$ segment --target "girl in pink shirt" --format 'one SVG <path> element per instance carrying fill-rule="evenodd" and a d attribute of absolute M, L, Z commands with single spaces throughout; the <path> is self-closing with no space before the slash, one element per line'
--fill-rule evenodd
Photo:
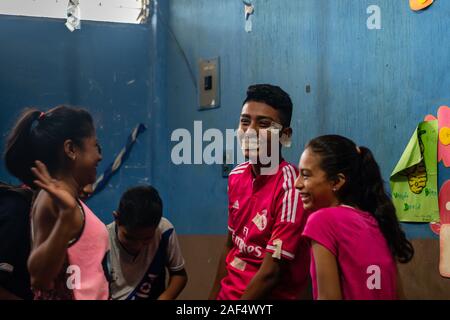
<path fill-rule="evenodd" d="M 295 184 L 302 198 L 304 209 L 312 212 L 305 227 L 303 235 L 310 240 L 312 248 L 311 274 L 313 283 L 313 294 L 315 299 L 329 299 L 370 300 L 377 299 L 390 300 L 399 298 L 399 290 L 396 261 L 403 263 L 409 262 L 413 256 L 413 248 L 400 227 L 392 201 L 385 191 L 379 167 L 369 149 L 356 146 L 354 142 L 344 137 L 335 135 L 328 135 L 316 138 L 309 142 L 301 157 L 299 166 L 300 172 Z"/>
<path fill-rule="evenodd" d="M 32 220 L 32 249 L 28 262 L 31 283 L 36 299 L 109 299 L 109 285 L 103 268 L 106 254 L 109 249 L 107 228 L 78 197 L 84 186 L 95 182 L 97 165 L 102 158 L 97 141 L 92 118 L 86 110 L 60 106 L 45 113 L 32 109 L 25 110 L 8 138 L 5 155 L 6 165 L 10 172 L 28 185 L 40 190 L 34 200 L 31 212 Z"/>

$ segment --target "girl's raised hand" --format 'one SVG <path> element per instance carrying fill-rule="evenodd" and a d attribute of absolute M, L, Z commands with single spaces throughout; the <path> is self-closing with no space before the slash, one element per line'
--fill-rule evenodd
<path fill-rule="evenodd" d="M 49 173 L 45 164 L 40 161 L 35 161 L 36 166 L 31 168 L 31 170 L 35 176 L 37 180 L 34 180 L 35 185 L 41 188 L 47 192 L 54 200 L 56 204 L 60 210 L 60 214 L 68 214 L 72 213 L 76 209 L 78 205 L 76 200 L 72 194 L 66 190 L 61 182 L 51 177 Z"/>

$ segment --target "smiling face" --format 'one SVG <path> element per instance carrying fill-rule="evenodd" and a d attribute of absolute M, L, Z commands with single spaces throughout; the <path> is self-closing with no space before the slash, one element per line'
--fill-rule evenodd
<path fill-rule="evenodd" d="M 307 148 L 301 156 L 299 165 L 300 173 L 295 183 L 295 187 L 300 191 L 300 195 L 302 199 L 304 210 L 315 211 L 322 208 L 331 207 L 339 205 L 339 201 L 335 191 L 338 186 L 336 183 L 328 178 L 326 172 L 321 169 L 320 164 L 320 156 L 312 152 L 310 148 Z"/>
<path fill-rule="evenodd" d="M 102 158 L 99 145 L 95 133 L 91 137 L 83 138 L 81 146 L 75 147 L 75 157 L 73 161 L 73 171 L 77 181 L 80 186 L 85 186 L 93 183 L 96 181 L 97 167 Z"/>
<path fill-rule="evenodd" d="M 267 156 L 271 156 L 271 149 L 272 135 L 269 129 L 274 129 L 276 126 L 279 130 L 283 127 L 278 123 L 281 123 L 279 112 L 270 106 L 264 103 L 252 101 L 248 101 L 243 107 L 241 113 L 239 127 L 239 133 L 242 146 L 242 150 L 246 159 L 250 158 L 254 159 L 258 159 L 262 148 L 262 143 L 264 143 L 264 151 Z"/>

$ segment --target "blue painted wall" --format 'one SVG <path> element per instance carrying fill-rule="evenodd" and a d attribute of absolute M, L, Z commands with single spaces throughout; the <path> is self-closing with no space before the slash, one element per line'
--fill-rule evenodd
<path fill-rule="evenodd" d="M 151 136 L 153 132 L 154 112 L 159 103 L 155 95 L 156 72 L 161 72 L 154 66 L 158 52 L 154 49 L 157 35 L 150 23 L 146 25 L 130 25 L 106 23 L 82 22 L 82 30 L 71 33 L 65 28 L 63 20 L 0 16 L 0 88 L 0 118 L 1 150 L 7 133 L 22 109 L 27 106 L 36 106 L 45 111 L 54 106 L 64 103 L 86 107 L 92 114 L 96 123 L 98 136 L 103 149 L 104 160 L 99 169 L 99 173 L 111 162 L 125 143 L 132 129 L 141 121 L 148 126 L 149 130 L 141 135 L 123 169 L 110 181 L 110 185 L 100 194 L 88 202 L 94 210 L 106 223 L 112 220 L 112 212 L 116 207 L 122 192 L 131 185 L 150 181 L 152 174 Z M 0 180 L 15 182 L 7 173 L 2 161 L 0 168 Z"/>
<path fill-rule="evenodd" d="M 104 148 L 104 160 L 100 171 L 113 159 L 135 125 L 141 121 L 150 128 L 140 138 L 124 167 L 111 181 L 107 189 L 88 203 L 108 223 L 122 193 L 128 186 L 149 181 L 160 190 L 165 204 L 165 213 L 181 234 L 224 234 L 226 230 L 227 210 L 226 179 L 221 178 L 221 165 L 174 166 L 170 160 L 170 152 L 175 143 L 170 142 L 170 133 L 177 128 L 192 129 L 194 120 L 203 120 L 203 129 L 217 128 L 223 131 L 228 128 L 236 128 L 245 90 L 252 83 L 268 82 L 280 85 L 290 93 L 295 104 L 293 120 L 294 136 L 293 147 L 285 152 L 287 160 L 296 163 L 305 143 L 312 137 L 327 133 L 343 134 L 372 149 L 380 163 L 386 180 L 399 158 L 415 126 L 427 113 L 435 114 L 438 106 L 450 103 L 450 58 L 447 44 L 450 38 L 449 1 L 436 1 L 430 9 L 419 14 L 409 11 L 408 1 L 376 0 L 254 0 L 253 33 L 245 33 L 243 3 L 237 0 L 173 0 L 156 2 L 152 17 L 147 25 L 131 25 L 83 22 L 81 32 L 68 33 L 61 20 L 37 19 L 0 16 L 0 129 L 2 148 L 5 135 L 22 108 L 31 105 L 47 108 L 62 103 L 82 105 L 91 111 L 98 124 L 98 134 Z M 188 63 L 196 76 L 198 59 L 221 57 L 221 108 L 209 111 L 198 112 L 197 94 L 189 72 Z M 367 30 L 367 7 L 373 3 L 381 8 L 383 30 Z M 427 225 L 407 225 L 410 237 L 427 237 L 432 236 Z M 0 180 L 11 180 L 1 163 Z M 305 93 L 305 85 L 311 85 L 311 93 Z"/>
<path fill-rule="evenodd" d="M 168 101 L 167 110 L 169 131 L 179 128 L 192 129 L 194 120 L 202 120 L 204 128 L 236 128 L 246 87 L 253 83 L 269 82 L 280 85 L 290 93 L 295 104 L 293 120 L 294 138 L 293 147 L 285 152 L 287 160 L 297 163 L 301 151 L 308 140 L 320 134 L 333 133 L 345 135 L 372 149 L 382 168 L 383 176 L 387 180 L 417 124 L 428 113 L 436 114 L 438 106 L 450 103 L 450 56 L 448 46 L 450 38 L 449 1 L 436 1 L 429 10 L 419 13 L 411 12 L 408 1 L 376 0 L 277 0 L 254 0 L 253 33 L 244 32 L 244 9 L 241 1 L 204 0 L 171 0 L 169 14 L 172 31 L 184 53 L 180 49 L 173 37 L 168 38 Z M 167 163 L 167 169 L 170 185 L 167 207 L 181 233 L 226 233 L 226 180 L 221 177 L 220 166 L 194 165 L 177 166 Z M 221 56 L 221 108 L 208 111 L 197 111 L 197 97 L 183 54 L 197 75 L 198 59 Z M 374 4 L 380 6 L 382 17 L 382 30 L 367 30 L 366 21 L 369 16 L 366 12 L 368 6 Z M 406 229 L 410 237 L 431 237 L 428 225 L 408 225 Z M 305 93 L 305 85 L 311 85 L 311 93 Z"/>

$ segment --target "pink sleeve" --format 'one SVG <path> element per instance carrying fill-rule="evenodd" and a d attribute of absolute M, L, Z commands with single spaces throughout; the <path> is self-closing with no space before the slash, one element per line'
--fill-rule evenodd
<path fill-rule="evenodd" d="M 312 240 L 317 242 L 329 250 L 333 255 L 337 256 L 337 246 L 336 235 L 334 231 L 334 227 L 333 216 L 330 211 L 326 209 L 324 210 L 322 209 L 310 215 L 308 219 L 304 230 L 302 235 Z"/>
<path fill-rule="evenodd" d="M 295 258 L 298 247 L 302 240 L 301 235 L 305 222 L 303 206 L 299 194 L 298 190 L 295 189 L 294 184 L 297 174 L 295 170 L 292 166 L 285 166 L 283 169 L 283 177 L 281 180 L 281 185 L 275 199 L 274 214 L 275 222 L 272 228 L 271 237 L 266 247 L 266 251 L 271 253 L 275 258 L 291 260 Z"/>

